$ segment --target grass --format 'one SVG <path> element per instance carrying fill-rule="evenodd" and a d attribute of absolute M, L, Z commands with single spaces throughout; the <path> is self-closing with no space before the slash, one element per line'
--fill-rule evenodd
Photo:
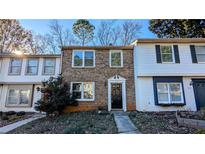
<path fill-rule="evenodd" d="M 90 112 L 86 112 L 70 113 L 64 114 L 57 117 L 45 117 L 45 118 L 34 121 L 16 129 L 8 133 L 21 134 L 110 134 L 117 133 L 117 129 L 114 120 L 113 115 L 112 115 L 108 113 L 104 114 L 100 114 L 99 115 L 97 111 L 88 111 Z"/>
<path fill-rule="evenodd" d="M 129 116 L 132 121 L 141 132 L 145 134 L 191 134 L 204 133 L 205 131 L 195 129 L 186 127 L 180 127 L 177 125 L 177 121 L 175 117 L 175 112 L 159 112 L 161 113 L 153 112 L 130 112 Z"/>

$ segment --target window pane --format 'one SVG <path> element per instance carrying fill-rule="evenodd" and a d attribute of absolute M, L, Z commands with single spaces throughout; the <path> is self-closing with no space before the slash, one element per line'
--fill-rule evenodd
<path fill-rule="evenodd" d="M 19 74 L 21 71 L 21 67 L 16 66 L 18 67 L 14 66 L 16 67 L 11 67 L 10 72 L 10 73 L 15 74 Z"/>
<path fill-rule="evenodd" d="M 18 103 L 23 104 L 29 104 L 29 102 L 30 90 L 21 90 L 20 93 L 20 102 Z"/>
<path fill-rule="evenodd" d="M 196 54 L 205 54 L 205 46 L 195 46 Z"/>
<path fill-rule="evenodd" d="M 196 55 L 197 57 L 197 61 L 200 62 L 205 62 L 205 54 L 200 54 Z"/>
<path fill-rule="evenodd" d="M 158 101 L 161 102 L 168 102 L 169 101 L 168 94 L 169 93 L 158 93 Z"/>
<path fill-rule="evenodd" d="M 45 61 L 44 65 L 47 66 L 53 66 L 54 68 L 55 64 L 55 59 L 45 59 Z"/>
<path fill-rule="evenodd" d="M 170 84 L 171 99 L 171 101 L 182 101 L 180 87 L 180 83 L 176 84 L 172 83 L 174 84 Z"/>
<path fill-rule="evenodd" d="M 84 99 L 93 99 L 93 84 L 91 83 L 84 83 Z"/>
<path fill-rule="evenodd" d="M 11 64 L 11 66 L 21 66 L 21 59 L 12 59 Z"/>
<path fill-rule="evenodd" d="M 81 91 L 82 87 L 81 89 L 81 83 L 73 83 L 72 90 L 75 91 Z"/>
<path fill-rule="evenodd" d="M 73 96 L 77 98 L 75 99 L 81 99 L 81 92 L 73 92 Z"/>
<path fill-rule="evenodd" d="M 161 55 L 162 57 L 162 61 L 165 62 L 173 62 L 172 55 L 173 54 L 163 54 Z"/>
<path fill-rule="evenodd" d="M 173 62 L 172 51 L 172 47 L 170 46 L 161 46 L 161 51 L 162 61 L 165 62 Z"/>
<path fill-rule="evenodd" d="M 50 67 L 46 66 L 48 67 L 44 67 L 44 74 L 54 74 L 54 67 Z"/>
<path fill-rule="evenodd" d="M 83 58 L 82 60 L 83 56 L 83 52 L 74 52 L 74 66 L 82 66 L 83 62 Z"/>
<path fill-rule="evenodd" d="M 94 56 L 93 57 L 94 53 L 92 52 L 85 52 L 85 66 L 93 66 Z"/>
<path fill-rule="evenodd" d="M 28 66 L 38 66 L 38 60 L 36 59 L 29 59 L 28 62 Z"/>
<path fill-rule="evenodd" d="M 112 53 L 111 54 L 111 66 L 121 66 L 121 52 L 114 52 Z"/>
<path fill-rule="evenodd" d="M 18 102 L 18 97 L 19 91 L 14 89 L 10 89 L 9 91 L 8 98 L 8 104 L 17 104 Z"/>
<path fill-rule="evenodd" d="M 27 73 L 30 74 L 37 74 L 38 69 L 36 68 L 38 67 L 28 67 L 27 69 Z"/>

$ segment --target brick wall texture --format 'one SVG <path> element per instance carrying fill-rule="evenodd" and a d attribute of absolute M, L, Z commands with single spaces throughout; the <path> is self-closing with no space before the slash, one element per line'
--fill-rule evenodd
<path fill-rule="evenodd" d="M 72 68 L 72 49 L 68 49 L 63 51 L 62 62 L 62 74 L 64 78 L 64 80 L 70 84 L 70 82 L 95 82 L 95 99 L 94 101 L 84 102 L 79 102 L 79 106 L 75 107 L 69 107 L 65 110 L 71 112 L 78 111 L 82 111 L 98 109 L 99 107 L 103 107 L 107 108 L 108 104 L 108 79 L 116 75 L 119 75 L 126 79 L 126 92 L 127 106 L 127 110 L 135 110 L 135 105 L 134 82 L 134 73 L 133 54 L 133 50 L 129 49 L 125 49 L 121 51 L 123 51 L 123 67 L 121 68 L 113 68 L 109 67 L 109 54 L 110 50 L 108 49 L 94 49 L 95 51 L 95 67 L 93 68 Z"/>

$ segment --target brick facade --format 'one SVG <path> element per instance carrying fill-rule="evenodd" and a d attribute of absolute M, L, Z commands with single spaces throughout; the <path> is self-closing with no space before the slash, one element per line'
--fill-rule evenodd
<path fill-rule="evenodd" d="M 69 107 L 65 110 L 70 112 L 75 111 L 80 111 L 98 109 L 98 107 L 103 107 L 107 108 L 108 104 L 108 79 L 116 75 L 120 75 L 122 77 L 126 79 L 126 94 L 127 106 L 127 110 L 135 110 L 136 108 L 135 107 L 134 78 L 133 47 L 115 47 L 111 46 L 109 47 L 64 47 L 62 53 L 62 74 L 64 78 L 65 81 L 69 83 L 74 82 L 95 82 L 95 99 L 94 101 L 84 102 L 79 102 L 79 106 L 75 107 Z M 85 50 L 95 50 L 95 67 L 93 68 L 73 68 L 72 65 L 72 51 L 77 49 L 80 50 L 80 49 Z M 121 68 L 111 68 L 109 65 L 109 54 L 110 50 L 122 50 L 123 52 L 123 67 Z"/>

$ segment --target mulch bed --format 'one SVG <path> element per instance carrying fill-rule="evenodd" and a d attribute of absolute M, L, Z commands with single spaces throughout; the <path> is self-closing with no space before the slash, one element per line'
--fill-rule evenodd
<path fill-rule="evenodd" d="M 11 115 L 7 115 L 1 114 L 0 117 L 0 127 L 2 127 L 16 122 L 22 120 L 29 118 L 34 114 L 32 113 L 25 113 L 25 115 L 17 115 L 15 114 Z M 6 117 L 8 119 L 3 119 Z"/>
<path fill-rule="evenodd" d="M 114 121 L 113 115 L 107 112 L 107 113 L 100 114 L 99 115 L 97 111 L 91 111 L 87 112 L 69 113 L 54 117 L 46 117 L 29 123 L 10 132 L 8 133 L 21 134 L 110 134 L 117 133 L 117 128 Z"/>
<path fill-rule="evenodd" d="M 182 127 L 178 126 L 176 116 L 176 112 L 130 112 L 129 116 L 130 118 L 136 126 L 142 133 L 149 134 L 187 134 L 202 133 L 202 131 L 197 129 L 185 127 Z"/>

